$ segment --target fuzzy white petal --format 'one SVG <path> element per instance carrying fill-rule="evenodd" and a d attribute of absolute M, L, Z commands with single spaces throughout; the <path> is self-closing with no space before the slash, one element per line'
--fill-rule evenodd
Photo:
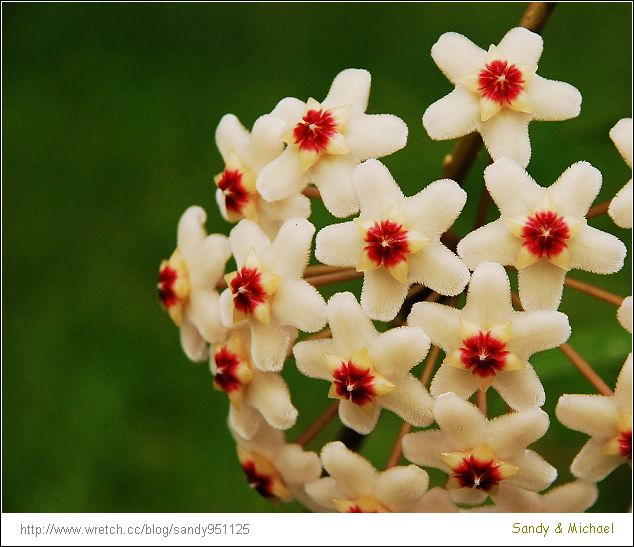
<path fill-rule="evenodd" d="M 492 386 L 510 407 L 516 410 L 524 410 L 534 406 L 542 406 L 545 401 L 545 394 L 544 389 L 539 378 L 530 364 L 526 364 L 525 368 L 519 370 L 509 371 L 496 375 L 494 380 Z"/>
<path fill-rule="evenodd" d="M 511 351 L 523 360 L 527 360 L 532 354 L 559 346 L 569 338 L 571 330 L 567 316 L 560 312 L 544 310 L 543 311 L 519 312 L 514 313 L 512 319 L 512 336 L 509 346 Z"/>
<path fill-rule="evenodd" d="M 528 125 L 532 116 L 521 112 L 516 112 L 509 109 L 504 109 L 481 125 L 480 132 L 487 150 L 493 159 L 510 158 L 525 167 L 529 162 L 531 154 L 531 149 L 528 131 Z"/>
<path fill-rule="evenodd" d="M 345 499 L 347 495 L 332 477 L 325 477 L 306 485 L 306 493 L 319 504 L 330 509 L 334 510 L 335 508 L 334 500 Z"/>
<path fill-rule="evenodd" d="M 521 455 L 526 447 L 544 436 L 548 429 L 550 423 L 548 414 L 537 408 L 530 408 L 523 411 L 504 414 L 490 421 L 488 431 L 488 441 L 496 455 L 502 459 L 507 461 Z"/>
<path fill-rule="evenodd" d="M 480 123 L 480 102 L 478 97 L 459 83 L 452 92 L 433 103 L 427 108 L 423 116 L 422 121 L 424 127 L 430 137 L 435 140 L 444 140 L 457 138 L 477 130 Z"/>
<path fill-rule="evenodd" d="M 424 495 L 427 491 L 429 480 L 428 473 L 416 466 L 410 465 L 405 467 L 405 466 L 394 467 L 379 474 L 375 487 L 374 492 L 376 499 L 378 500 L 393 512 L 408 512 L 412 510 L 414 506 Z"/>
<path fill-rule="evenodd" d="M 208 346 L 198 330 L 189 320 L 185 319 L 180 328 L 180 340 L 183 351 L 189 359 L 195 362 L 201 362 L 207 359 L 208 355 Z"/>
<path fill-rule="evenodd" d="M 230 405 L 228 421 L 230 428 L 236 432 L 241 437 L 246 440 L 253 440 L 261 428 L 263 423 L 263 419 L 260 413 L 254 408 L 248 405 L 244 405 L 238 410 L 232 405 Z"/>
<path fill-rule="evenodd" d="M 270 242 L 267 236 L 257 224 L 247 219 L 242 219 L 230 232 L 230 238 L 231 249 L 238 267 L 241 268 L 245 261 L 250 250 L 253 249 L 257 252 L 268 247 Z"/>
<path fill-rule="evenodd" d="M 408 374 L 407 376 L 400 378 L 394 391 L 388 393 L 380 397 L 379 401 L 382 406 L 398 415 L 405 421 L 417 427 L 424 427 L 430 425 L 433 421 L 432 409 L 434 402 L 432 398 L 419 380 Z"/>
<path fill-rule="evenodd" d="M 362 309 L 353 294 L 348 292 L 334 294 L 328 302 L 328 320 L 333 336 L 337 343 L 348 356 L 358 349 L 370 346 L 378 334 L 371 321 Z"/>
<path fill-rule="evenodd" d="M 518 512 L 522 513 L 545 512 L 543 500 L 540 494 L 508 484 L 506 480 L 499 485 L 499 492 L 496 498 L 496 508 L 497 512 L 506 513 L 513 513 Z"/>
<path fill-rule="evenodd" d="M 358 454 L 350 450 L 341 442 L 337 441 L 326 444 L 322 449 L 321 456 L 323 466 L 330 476 L 336 480 L 338 485 L 348 497 L 352 498 L 372 491 L 378 476 L 376 469 L 364 458 Z"/>
<path fill-rule="evenodd" d="M 617 272 L 622 268 L 627 251 L 625 245 L 615 236 L 585 224 L 570 244 L 572 263 L 571 267 L 600 274 L 609 274 Z"/>
<path fill-rule="evenodd" d="M 203 241 L 207 236 L 204 226 L 207 216 L 204 210 L 198 206 L 191 206 L 184 212 L 179 221 L 177 231 L 177 246 L 186 262 L 195 261 L 197 256 L 198 249 Z"/>
<path fill-rule="evenodd" d="M 308 451 L 304 451 L 301 446 L 294 444 L 289 444 L 284 446 L 279 452 L 276 459 L 276 466 L 280 471 L 282 477 L 287 484 L 306 484 L 318 480 L 321 472 L 321 463 L 319 457 L 316 453 Z"/>
<path fill-rule="evenodd" d="M 325 227 L 318 232 L 316 240 L 315 256 L 319 261 L 329 265 L 344 267 L 350 267 L 355 265 L 358 257 L 362 250 L 364 244 L 359 235 L 358 229 L 354 222 L 343 222 L 345 223 L 333 224 Z"/>
<path fill-rule="evenodd" d="M 524 309 L 529 311 L 536 310 L 542 310 L 557 309 L 561 300 L 563 288 L 563 283 L 566 271 L 545 260 L 541 260 L 533 264 L 524 268 L 520 269 L 518 274 L 519 294 L 522 305 Z"/>
<path fill-rule="evenodd" d="M 409 281 L 420 283 L 441 294 L 452 296 L 461 293 L 469 280 L 469 270 L 459 257 L 437 240 L 408 257 L 409 275 Z"/>
<path fill-rule="evenodd" d="M 429 349 L 430 343 L 429 337 L 420 328 L 412 327 L 397 327 L 382 333 L 373 341 L 369 348 L 371 356 L 377 367 L 383 375 L 392 376 L 406 374 L 425 357 Z"/>
<path fill-rule="evenodd" d="M 458 511 L 456 505 L 452 502 L 448 491 L 440 487 L 436 487 L 429 490 L 423 497 L 417 505 L 417 511 L 423 513 L 454 513 Z"/>
<path fill-rule="evenodd" d="M 337 354 L 337 346 L 332 339 L 324 339 L 322 340 L 311 340 L 299 342 L 294 346 L 293 351 L 296 361 L 297 367 L 305 376 L 326 380 L 332 380 L 332 375 L 325 362 L 324 358 L 324 354 Z"/>
<path fill-rule="evenodd" d="M 370 159 L 357 166 L 354 170 L 353 175 L 353 186 L 359 198 L 361 213 L 361 218 L 368 218 L 379 220 L 384 213 L 394 205 L 394 203 L 402 199 L 403 195 L 398 185 L 387 168 L 379 161 L 374 159 Z"/>
<path fill-rule="evenodd" d="M 406 198 L 403 203 L 403 212 L 409 224 L 415 229 L 430 237 L 438 237 L 448 230 L 458 217 L 466 202 L 467 194 L 455 181 L 448 179 L 441 179 L 432 182 L 414 196 Z"/>
<path fill-rule="evenodd" d="M 430 392 L 432 396 L 437 397 L 444 393 L 453 392 L 463 400 L 467 400 L 478 388 L 478 383 L 471 372 L 452 366 L 446 365 L 442 365 L 435 374 L 430 387 Z"/>
<path fill-rule="evenodd" d="M 632 227 L 632 215 L 633 187 L 632 180 L 630 180 L 617 193 L 610 203 L 608 211 L 609 215 L 618 226 L 628 229 Z"/>
<path fill-rule="evenodd" d="M 623 301 L 617 312 L 617 317 L 619 322 L 623 327 L 626 330 L 631 334 L 633 329 L 632 314 L 632 296 L 627 296 Z"/>
<path fill-rule="evenodd" d="M 369 434 L 374 428 L 379 418 L 381 407 L 377 405 L 369 413 L 362 409 L 357 405 L 347 400 L 341 400 L 339 407 L 339 416 L 342 423 L 346 426 L 363 435 Z"/>
<path fill-rule="evenodd" d="M 573 86 L 564 82 L 543 78 L 535 73 L 527 84 L 525 90 L 532 108 L 532 115 L 534 120 L 551 121 L 556 121 L 565 120 L 577 117 L 581 110 L 582 97 L 579 91 Z"/>
<path fill-rule="evenodd" d="M 194 253 L 195 257 L 190 257 L 189 268 L 190 282 L 195 285 L 205 286 L 211 288 L 216 284 L 224 272 L 226 263 L 231 256 L 231 252 L 229 240 L 226 236 L 219 234 L 211 234 L 203 239 Z"/>
<path fill-rule="evenodd" d="M 282 369 L 287 353 L 292 343 L 297 335 L 297 331 L 293 328 L 289 327 L 283 327 L 274 322 L 268 325 L 262 324 L 256 321 L 250 321 L 252 339 L 251 352 L 253 362 L 256 367 L 263 371 L 269 371 L 276 372 Z"/>
<path fill-rule="evenodd" d="M 557 206 L 558 213 L 563 216 L 584 217 L 601 189 L 602 177 L 600 171 L 587 162 L 581 161 L 570 166 L 547 191 L 549 196 Z"/>
<path fill-rule="evenodd" d="M 472 275 L 469 285 L 466 304 L 462 312 L 463 318 L 485 329 L 505 322 L 510 319 L 513 312 L 511 301 L 511 291 L 508 277 L 504 269 L 499 263 L 484 262 L 477 266 Z"/>
<path fill-rule="evenodd" d="M 215 133 L 216 144 L 225 162 L 227 162 L 230 156 L 234 154 L 239 157 L 245 157 L 250 139 L 249 133 L 240 122 L 236 116 L 232 114 L 227 114 L 220 120 Z"/>
<path fill-rule="evenodd" d="M 306 332 L 316 332 L 325 326 L 326 322 L 327 308 L 326 304 L 318 290 L 304 280 L 287 280 L 279 286 L 272 302 L 272 308 L 273 314 L 281 324 L 290 325 Z"/>
<path fill-rule="evenodd" d="M 518 458 L 513 460 L 512 464 L 520 468 L 517 474 L 507 479 L 508 483 L 528 490 L 536 491 L 540 491 L 548 487 L 557 477 L 557 470 L 547 462 L 538 454 L 531 450 L 526 450 L 523 455 Z"/>
<path fill-rule="evenodd" d="M 632 149 L 633 151 L 632 136 L 633 129 L 632 122 L 632 118 L 623 118 L 616 123 L 614 127 L 610 131 L 610 137 L 624 159 L 628 166 L 632 167 Z"/>
<path fill-rule="evenodd" d="M 584 512 L 594 504 L 598 496 L 598 489 L 596 484 L 579 480 L 556 487 L 543 495 L 543 509 L 545 512 L 568 513 L 577 513 Z"/>
<path fill-rule="evenodd" d="M 437 65 L 447 77 L 451 81 L 455 83 L 462 76 L 476 71 L 484 65 L 486 55 L 485 51 L 477 46 L 463 35 L 453 32 L 447 32 L 440 36 L 437 42 L 432 46 L 431 55 Z"/>
<path fill-rule="evenodd" d="M 233 298 L 232 293 L 230 289 L 225 289 L 220 295 L 219 302 L 219 306 L 220 318 L 222 323 L 225 327 L 229 327 L 233 326 Z"/>
<path fill-rule="evenodd" d="M 218 293 L 214 290 L 196 288 L 192 288 L 188 310 L 188 314 L 189 318 L 200 334 L 207 342 L 216 343 L 220 341 L 227 332 L 221 322 L 219 298 Z"/>
<path fill-rule="evenodd" d="M 419 327 L 430 337 L 432 343 L 442 348 L 446 353 L 458 348 L 461 345 L 462 341 L 459 335 L 460 325 L 460 318 L 461 312 L 455 308 L 436 303 L 426 302 L 420 302 L 413 305 L 408 320 L 408 325 Z"/>
<path fill-rule="evenodd" d="M 419 465 L 436 468 L 449 473 L 449 469 L 443 460 L 441 454 L 453 450 L 448 444 L 445 436 L 443 432 L 439 430 L 427 430 L 408 434 L 403 437 L 402 442 L 404 456 L 410 461 Z"/>
<path fill-rule="evenodd" d="M 492 198 L 500 210 L 503 217 L 520 217 L 531 214 L 535 206 L 541 199 L 545 190 L 537 184 L 533 178 L 526 172 L 522 166 L 512 159 L 504 158 L 488 166 L 484 172 L 486 186 Z"/>
<path fill-rule="evenodd" d="M 359 210 L 358 200 L 353 188 L 352 181 L 353 169 L 357 162 L 350 155 L 342 155 L 338 156 L 324 156 L 310 172 L 310 179 L 319 189 L 324 205 L 330 213 L 339 218 L 350 216 Z"/>
<path fill-rule="evenodd" d="M 252 129 L 248 151 L 250 167 L 257 173 L 266 165 L 282 153 L 284 146 L 282 138 L 287 126 L 282 118 L 273 114 L 267 114 L 258 118 L 255 122 Z"/>
<path fill-rule="evenodd" d="M 591 438 L 583 447 L 571 464 L 571 471 L 574 476 L 588 481 L 599 482 L 609 475 L 612 471 L 625 462 L 625 458 L 618 456 L 613 456 L 605 455 L 602 450 L 604 443 L 600 443 Z"/>
<path fill-rule="evenodd" d="M 461 399 L 454 393 L 448 393 L 437 396 L 434 407 L 434 415 L 439 426 L 454 450 L 462 451 L 471 449 L 479 444 L 486 438 L 487 426 L 486 419 L 476 406 Z"/>
<path fill-rule="evenodd" d="M 449 495 L 452 501 L 455 503 L 467 505 L 478 505 L 486 500 L 488 494 L 481 490 L 470 488 L 461 488 L 456 490 L 450 490 Z"/>
<path fill-rule="evenodd" d="M 391 154 L 401 149 L 407 144 L 408 128 L 404 121 L 394 115 L 386 114 L 377 115 L 364 115 L 352 117 L 347 125 L 345 133 L 346 142 L 354 155 L 359 160 L 364 160 L 370 158 L 377 158 Z"/>
<path fill-rule="evenodd" d="M 260 204 L 267 217 L 274 221 L 284 221 L 293 218 L 307 218 L 310 214 L 311 210 L 310 199 L 304 195 L 298 194 L 288 198 L 274 202 L 268 202 L 262 201 Z"/>
<path fill-rule="evenodd" d="M 281 118 L 285 123 L 289 129 L 293 128 L 301 119 L 306 108 L 306 104 L 297 98 L 287 97 L 278 102 L 278 103 L 272 112 L 272 114 Z"/>
<path fill-rule="evenodd" d="M 497 49 L 500 55 L 511 63 L 529 65 L 537 65 L 543 50 L 543 40 L 540 35 L 521 27 L 515 27 L 507 32 L 498 45 Z"/>
<path fill-rule="evenodd" d="M 339 73 L 333 81 L 327 96 L 322 103 L 325 109 L 340 106 L 351 105 L 353 112 L 365 112 L 368 103 L 371 81 L 371 75 L 367 70 L 359 69 L 346 69 Z"/>
<path fill-rule="evenodd" d="M 567 394 L 561 396 L 556 406 L 556 414 L 559 421 L 567 427 L 587 434 L 591 436 L 597 436 L 605 439 L 615 434 L 617 428 L 618 414 L 616 406 L 611 397 L 596 395 Z"/>
<path fill-rule="evenodd" d="M 259 174 L 256 181 L 256 186 L 259 193 L 268 201 L 274 201 L 287 198 L 302 191 L 308 182 L 305 173 L 302 171 L 299 160 L 299 156 L 297 148 L 293 146 L 288 146 L 277 158 L 263 168 Z"/>
<path fill-rule="evenodd" d="M 619 407 L 623 410 L 631 409 L 632 403 L 632 355 L 630 352 L 618 376 L 614 393 L 614 399 Z"/>
<path fill-rule="evenodd" d="M 503 265 L 511 265 L 515 263 L 521 246 L 520 240 L 514 236 L 502 219 L 498 219 L 469 233 L 458 243 L 457 250 L 459 255 L 468 267 L 473 270 L 482 262 L 496 262 Z"/>
<path fill-rule="evenodd" d="M 361 305 L 364 311 L 373 319 L 384 321 L 391 321 L 396 315 L 404 302 L 409 286 L 398 281 L 384 268 L 365 272 L 361 298 Z"/>
<path fill-rule="evenodd" d="M 275 429 L 286 430 L 294 425 L 299 414 L 291 402 L 289 389 L 282 377 L 274 373 L 257 373 L 248 388 L 248 400 L 262 415 L 269 424 Z"/>
<path fill-rule="evenodd" d="M 301 218 L 294 218 L 284 222 L 270 248 L 267 258 L 268 266 L 279 275 L 286 278 L 301 278 L 310 257 L 311 243 L 316 228 L 308 220 Z"/>

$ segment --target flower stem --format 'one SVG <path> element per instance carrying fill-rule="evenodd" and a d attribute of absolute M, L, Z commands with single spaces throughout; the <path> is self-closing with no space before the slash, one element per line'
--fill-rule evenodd
<path fill-rule="evenodd" d="M 603 214 L 607 213 L 611 200 L 606 201 L 594 206 L 590 209 L 586 215 L 586 219 L 590 219 Z"/>
<path fill-rule="evenodd" d="M 349 268 L 319 264 L 320 265 L 311 265 L 307 266 L 304 272 L 304 278 L 309 277 L 331 273 L 349 270 L 354 268 Z"/>
<path fill-rule="evenodd" d="M 386 465 L 386 469 L 392 468 L 398 464 L 402 453 L 402 438 L 411 431 L 412 425 L 404 421 L 398 433 L 397 439 Z M 428 386 L 439 356 L 440 350 L 438 346 L 432 346 L 424 366 L 421 376 L 421 382 L 426 386 Z"/>
<path fill-rule="evenodd" d="M 363 277 L 364 272 L 358 272 L 353 269 L 348 269 L 325 274 L 312 276 L 304 279 L 309 283 L 315 287 L 357 279 Z"/>
<path fill-rule="evenodd" d="M 487 414 L 487 392 L 481 389 L 476 392 L 476 397 L 477 405 L 481 412 L 486 418 Z"/>
<path fill-rule="evenodd" d="M 486 220 L 486 216 L 490 205 L 492 200 L 488 191 L 488 190 L 484 184 L 479 203 L 475 221 L 474 230 L 484 225 Z"/>
<path fill-rule="evenodd" d="M 564 283 L 566 286 L 604 301 L 618 307 L 622 305 L 624 299 L 623 297 L 610 292 L 595 286 L 566 276 Z"/>
<path fill-rule="evenodd" d="M 589 363 L 582 358 L 568 343 L 565 343 L 560 346 L 560 349 L 571 362 L 594 387 L 600 394 L 608 396 L 612 395 L 613 393 L 612 389 L 604 382 L 592 368 Z"/>
<path fill-rule="evenodd" d="M 520 26 L 537 33 L 540 33 L 549 17 L 556 5 L 556 2 L 531 2 L 528 5 L 519 23 Z"/>
<path fill-rule="evenodd" d="M 312 199 L 322 199 L 321 196 L 320 192 L 317 187 L 311 186 L 307 186 L 302 192 L 304 195 Z"/>
<path fill-rule="evenodd" d="M 319 416 L 297 439 L 294 443 L 303 447 L 313 440 L 330 422 L 338 412 L 339 401 L 335 401 L 329 406 L 324 413 Z"/>

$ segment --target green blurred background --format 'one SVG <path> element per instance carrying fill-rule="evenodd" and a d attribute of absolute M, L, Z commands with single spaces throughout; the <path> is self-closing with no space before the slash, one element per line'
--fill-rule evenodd
<path fill-rule="evenodd" d="M 431 59 L 429 49 L 441 33 L 451 30 L 463 33 L 485 48 L 518 22 L 525 4 L 388 4 L 95 4 L 3 4 L 4 121 L 3 180 L 3 329 L 3 511 L 56 512 L 198 511 L 202 512 L 301 511 L 297 504 L 274 508 L 246 486 L 226 424 L 227 400 L 212 388 L 208 366 L 189 363 L 180 350 L 176 329 L 159 305 L 155 288 L 159 261 L 173 252 L 177 219 L 188 205 L 199 204 L 209 211 L 208 230 L 228 233 L 230 226 L 219 218 L 212 192 L 212 176 L 223 168 L 212 137 L 221 115 L 232 111 L 248 126 L 285 96 L 324 98 L 333 76 L 346 67 L 365 67 L 374 75 L 369 112 L 397 114 L 411 129 L 407 148 L 384 161 L 409 195 L 441 174 L 441 160 L 454 143 L 430 141 L 419 122 L 426 107 L 451 89 Z M 565 3 L 556 8 L 543 33 L 546 44 L 539 71 L 542 76 L 573 83 L 584 97 L 581 117 L 565 123 L 531 123 L 533 158 L 528 170 L 542 185 L 550 185 L 569 164 L 584 159 L 601 169 L 605 181 L 598 202 L 611 198 L 631 175 L 607 136 L 617 119 L 631 116 L 631 5 Z M 572 343 L 611 386 L 631 345 L 629 335 L 617 324 L 614 307 L 566 289 L 562 310 L 569 314 L 573 328 Z M 561 393 L 593 393 L 593 389 L 555 349 L 532 359 L 548 393 L 545 408 L 553 417 L 552 429 L 534 447 L 561 471 L 558 483 L 570 480 L 568 465 L 587 437 L 564 429 L 554 420 L 554 405 Z M 327 407 L 327 383 L 304 379 L 290 362 L 284 370 L 301 415 L 291 439 Z M 624 511 L 631 497 L 630 469 L 623 465 L 600 485 L 600 499 L 593 511 Z M 378 467 L 387 462 L 400 422 L 386 411 L 362 450 Z M 482 186 L 483 157 L 465 185 L 471 197 L 455 228 L 463 235 L 471 228 Z M 630 259 L 624 270 L 610 277 L 573 274 L 620 294 L 630 294 Z M 617 228 L 605 215 L 591 223 L 629 242 L 631 232 Z M 331 218 L 316 205 L 314 222 L 321 227 Z M 313 447 L 334 436 L 339 426 L 335 421 Z M 359 291 L 359 282 L 345 285 Z"/>

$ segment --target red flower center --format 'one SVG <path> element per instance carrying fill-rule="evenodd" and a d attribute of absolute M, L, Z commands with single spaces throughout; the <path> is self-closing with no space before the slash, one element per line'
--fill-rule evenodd
<path fill-rule="evenodd" d="M 463 459 L 461 463 L 453 470 L 455 478 L 457 479 L 462 487 L 474 488 L 482 490 L 486 492 L 490 491 L 494 486 L 498 485 L 503 478 L 498 465 L 492 460 L 482 461 L 478 459 L 473 455 L 469 455 Z"/>
<path fill-rule="evenodd" d="M 482 96 L 501 105 L 512 103 L 523 90 L 524 79 L 522 73 L 516 65 L 510 64 L 502 60 L 496 60 L 484 66 L 486 67 L 480 71 L 478 79 L 479 87 Z"/>
<path fill-rule="evenodd" d="M 301 122 L 297 124 L 293 131 L 295 143 L 299 145 L 300 149 L 311 151 L 318 153 L 325 151 L 333 134 L 336 132 L 337 126 L 335 119 L 329 111 L 321 109 L 319 110 L 309 110 L 304 116 Z"/>
<path fill-rule="evenodd" d="M 538 211 L 528 218 L 521 232 L 521 236 L 524 240 L 523 246 L 527 248 L 532 254 L 540 258 L 545 256 L 548 258 L 554 257 L 561 253 L 567 246 L 566 240 L 570 238 L 570 231 L 565 219 L 553 211 Z"/>
<path fill-rule="evenodd" d="M 380 511 L 365 511 L 358 505 L 354 505 L 349 508 L 347 512 L 350 513 L 377 513 Z"/>
<path fill-rule="evenodd" d="M 482 377 L 493 376 L 498 372 L 504 369 L 509 351 L 506 350 L 506 344 L 494 336 L 488 331 L 484 332 L 480 332 L 464 340 L 463 345 L 460 349 L 460 358 L 466 369 L 471 370 L 473 375 L 477 375 Z"/>
<path fill-rule="evenodd" d="M 406 256 L 410 251 L 408 240 L 408 230 L 398 223 L 391 220 L 383 220 L 376 223 L 368 230 L 364 239 L 366 243 L 364 249 L 370 259 L 378 265 L 382 264 L 388 268 L 406 260 Z"/>
<path fill-rule="evenodd" d="M 159 272 L 159 277 L 158 290 L 159 298 L 164 306 L 168 308 L 174 305 L 178 302 L 178 297 L 175 292 L 174 286 L 178 278 L 178 272 L 169 266 L 164 266 Z"/>
<path fill-rule="evenodd" d="M 261 283 L 261 273 L 255 268 L 244 267 L 238 271 L 230 284 L 230 288 L 234 297 L 234 307 L 239 311 L 245 314 L 252 314 L 258 306 L 264 303 L 267 294 Z"/>
<path fill-rule="evenodd" d="M 277 501 L 279 498 L 273 494 L 273 481 L 270 476 L 258 472 L 256 465 L 253 461 L 247 460 L 242 464 L 242 468 L 245 474 L 249 486 L 265 498 L 272 501 Z"/>
<path fill-rule="evenodd" d="M 618 437 L 618 442 L 619 448 L 621 455 L 631 461 L 632 457 L 632 430 L 630 429 L 627 431 L 621 431 Z"/>
<path fill-rule="evenodd" d="M 237 355 L 228 350 L 225 345 L 214 354 L 214 359 L 216 367 L 216 373 L 214 377 L 214 382 L 219 388 L 227 393 L 230 393 L 240 388 L 243 384 L 237 376 L 237 371 L 240 361 Z"/>
<path fill-rule="evenodd" d="M 351 361 L 341 363 L 339 367 L 333 372 L 334 384 L 337 395 L 341 398 L 349 400 L 355 404 L 362 405 L 369 403 L 376 397 L 377 393 L 374 387 L 374 377 L 370 370 L 359 367 Z"/>
<path fill-rule="evenodd" d="M 217 183 L 218 188 L 224 193 L 226 210 L 238 214 L 242 214 L 243 209 L 250 199 L 249 193 L 243 185 L 243 173 L 236 169 L 225 169 Z"/>

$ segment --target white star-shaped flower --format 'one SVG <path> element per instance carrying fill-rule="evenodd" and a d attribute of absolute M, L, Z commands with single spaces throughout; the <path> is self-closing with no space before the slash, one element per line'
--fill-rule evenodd
<path fill-rule="evenodd" d="M 261 170 L 281 153 L 284 145 L 282 139 L 286 124 L 277 116 L 268 114 L 257 119 L 250 134 L 243 126 L 235 115 L 228 114 L 221 119 L 215 134 L 216 143 L 225 163 L 224 170 L 214 178 L 217 187 L 216 199 L 223 217 L 232 223 L 244 218 L 250 219 L 259 225 L 269 238 L 273 239 L 282 223 L 289 218 L 307 218 L 310 214 L 310 200 L 298 192 L 279 201 L 271 202 L 264 200 L 256 189 L 256 179 Z"/>
<path fill-rule="evenodd" d="M 223 324 L 229 327 L 244 321 L 250 326 L 251 338 L 251 358 L 254 365 L 262 371 L 281 371 L 288 351 L 297 334 L 297 329 L 308 332 L 314 332 L 322 328 L 326 321 L 326 303 L 316 289 L 301 278 L 308 261 L 314 226 L 304 218 L 286 220 L 272 243 L 259 226 L 247 219 L 242 219 L 230 234 L 230 243 L 238 270 L 224 276 L 228 287 L 220 296 L 220 311 Z"/>
<path fill-rule="evenodd" d="M 632 228 L 632 206 L 633 194 L 632 179 L 630 179 L 611 201 L 608 212 L 615 223 L 622 228 Z M 631 118 L 623 118 L 610 131 L 610 136 L 626 163 L 631 168 L 632 166 L 632 134 L 633 130 Z"/>
<path fill-rule="evenodd" d="M 272 502 L 287 502 L 295 499 L 310 510 L 316 512 L 321 512 L 329 510 L 318 504 L 305 492 L 305 486 L 315 481 L 320 477 L 322 469 L 319 457 L 314 451 L 304 451 L 299 444 L 287 444 L 282 432 L 264 424 L 255 437 L 249 440 L 243 438 L 229 427 L 237 444 L 238 457 L 249 486 L 266 499 Z"/>
<path fill-rule="evenodd" d="M 430 337 L 433 344 L 439 346 L 446 354 L 445 360 L 432 381 L 430 392 L 435 397 L 443 393 L 453 392 L 466 401 L 477 389 L 486 390 L 490 386 L 498 392 L 511 408 L 518 410 L 544 405 L 545 395 L 541 382 L 528 360 L 532 354 L 558 346 L 567 340 L 571 331 L 567 316 L 561 312 L 547 310 L 541 311 L 519 312 L 513 310 L 511 302 L 511 288 L 504 268 L 498 264 L 482 263 L 474 271 L 469 285 L 466 306 L 461 310 L 431 302 L 419 302 L 414 305 L 408 319 L 408 324 L 422 328 Z"/>
<path fill-rule="evenodd" d="M 358 211 L 359 204 L 352 186 L 352 171 L 357 164 L 368 158 L 376 158 L 391 154 L 405 146 L 408 132 L 407 127 L 401 119 L 392 115 L 366 115 L 371 79 L 369 71 L 348 68 L 337 75 L 326 98 L 320 103 L 311 98 L 306 103 L 294 98 L 283 99 L 272 112 L 282 118 L 286 128 L 285 140 L 287 146 L 283 153 L 263 169 L 257 178 L 257 189 L 265 199 L 275 201 L 289 197 L 303 190 L 308 183 L 313 183 L 318 187 L 325 206 L 336 217 L 346 217 Z"/>
<path fill-rule="evenodd" d="M 229 424 L 244 439 L 252 439 L 262 426 L 264 420 L 274 429 L 286 430 L 295 424 L 298 413 L 291 402 L 288 386 L 279 374 L 271 372 L 262 372 L 253 366 L 250 356 L 250 335 L 248 327 L 244 324 L 233 328 L 227 340 L 214 346 L 210 361 L 210 366 L 215 388 L 226 393 L 230 401 Z"/>
<path fill-rule="evenodd" d="M 158 291 L 161 302 L 176 325 L 180 327 L 181 344 L 187 357 L 193 361 L 204 361 L 208 355 L 207 343 L 214 343 L 225 337 L 226 329 L 221 325 L 218 298 L 215 288 L 223 273 L 225 264 L 231 255 L 228 239 L 223 235 L 217 234 L 207 235 L 204 226 L 206 219 L 206 212 L 201 207 L 193 206 L 187 209 L 180 219 L 177 234 L 177 248 L 168 260 L 163 260 L 159 269 Z"/>
<path fill-rule="evenodd" d="M 501 483 L 514 485 L 532 491 L 540 491 L 548 487 L 556 478 L 558 471 L 535 452 L 525 448 L 546 434 L 549 424 L 548 414 L 535 407 L 518 412 L 506 414 L 489 421 L 474 405 L 463 400 L 454 393 L 446 393 L 435 399 L 434 416 L 441 429 L 410 433 L 403 438 L 404 455 L 409 460 L 419 465 L 437 468 L 449 474 L 447 485 L 454 502 L 473 505 L 481 503 L 490 495 L 495 497 Z"/>
<path fill-rule="evenodd" d="M 543 47 L 543 41 L 540 36 L 524 28 L 518 27 L 510 30 L 497 46 L 491 45 L 488 52 L 473 44 L 468 38 L 453 32 L 443 34 L 432 48 L 431 55 L 435 62 L 455 87 L 451 93 L 429 106 L 423 117 L 423 125 L 432 139 L 441 140 L 457 138 L 476 131 L 480 133 L 493 160 L 503 157 L 513 158 L 524 167 L 528 164 L 531 154 L 528 125 L 531 120 L 552 121 L 574 118 L 580 113 L 581 96 L 577 89 L 569 84 L 543 78 L 536 74 L 537 66 Z"/>
<path fill-rule="evenodd" d="M 572 462 L 571 471 L 576 477 L 594 482 L 601 481 L 617 467 L 626 462 L 631 466 L 632 447 L 632 356 L 630 353 L 618 377 L 616 387 L 612 396 L 574 394 L 561 396 L 556 406 L 556 414 L 559 421 L 567 427 L 587 434 L 591 437 Z"/>
<path fill-rule="evenodd" d="M 399 327 L 379 334 L 352 294 L 346 292 L 333 295 L 328 302 L 328 320 L 333 338 L 298 342 L 293 350 L 299 370 L 307 376 L 332 382 L 328 396 L 340 400 L 339 415 L 344 424 L 361 434 L 367 434 L 373 430 L 382 408 L 392 411 L 409 423 L 418 427 L 429 425 L 433 420 L 431 412 L 433 401 L 422 384 L 408 372 L 425 357 L 429 348 L 429 339 L 423 331 L 414 327 Z"/>
<path fill-rule="evenodd" d="M 632 334 L 632 305 L 633 301 L 632 296 L 627 296 L 623 301 L 623 302 L 617 311 L 617 318 L 619 322 L 628 333 Z"/>
<path fill-rule="evenodd" d="M 354 169 L 353 184 L 359 198 L 361 213 L 357 220 L 326 226 L 317 234 L 315 256 L 323 263 L 335 266 L 354 267 L 364 273 L 361 305 L 371 318 L 384 321 L 392 320 L 398 312 L 412 283 L 420 283 L 444 295 L 455 295 L 461 293 L 469 278 L 469 271 L 459 258 L 440 242 L 440 237 L 456 220 L 466 202 L 466 193 L 454 181 L 446 179 L 434 181 L 413 197 L 405 197 L 385 166 L 377 160 L 368 160 Z"/>
<path fill-rule="evenodd" d="M 379 473 L 370 462 L 358 454 L 346 448 L 343 443 L 336 441 L 325 445 L 321 453 L 322 464 L 329 475 L 305 486 L 307 493 L 319 504 L 342 513 L 433 512 L 456 512 L 457 508 L 451 501 L 446 491 L 440 488 L 428 489 L 429 478 L 425 471 L 414 465 L 394 467 Z"/>
<path fill-rule="evenodd" d="M 519 270 L 519 294 L 523 307 L 528 310 L 543 309 L 556 309 L 560 303 L 565 275 L 573 268 L 600 274 L 614 273 L 622 268 L 626 251 L 625 246 L 617 237 L 587 225 L 585 216 L 600 189 L 602 179 L 599 171 L 586 162 L 577 162 L 570 167 L 548 188 L 540 187 L 522 167 L 512 160 L 504 158 L 485 168 L 484 176 L 487 189 L 500 210 L 501 218 L 468 234 L 458 245 L 458 253 L 470 269 L 485 261 L 514 266 Z"/>
<path fill-rule="evenodd" d="M 496 512 L 503 513 L 579 513 L 584 512 L 594 504 L 598 496 L 598 489 L 595 483 L 577 480 L 556 487 L 543 494 L 515 487 L 511 485 L 501 484 L 495 506 Z"/>

